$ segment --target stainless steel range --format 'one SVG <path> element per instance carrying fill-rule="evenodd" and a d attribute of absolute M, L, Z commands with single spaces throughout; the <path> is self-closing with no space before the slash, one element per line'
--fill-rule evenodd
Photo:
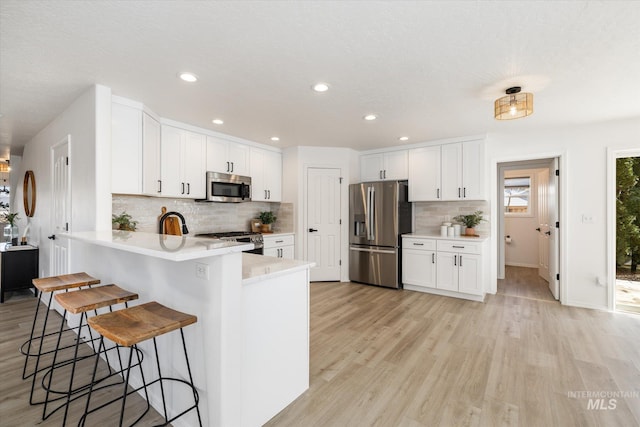
<path fill-rule="evenodd" d="M 254 244 L 254 249 L 244 251 L 244 252 L 263 255 L 264 248 L 263 237 L 260 233 L 241 231 L 237 231 L 235 232 L 217 232 L 196 234 L 195 237 L 201 237 L 218 239 L 236 242 L 249 242 Z"/>

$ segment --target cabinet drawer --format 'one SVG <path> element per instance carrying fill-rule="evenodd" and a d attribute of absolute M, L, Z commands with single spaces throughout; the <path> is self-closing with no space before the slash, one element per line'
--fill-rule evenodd
<path fill-rule="evenodd" d="M 403 239 L 403 249 L 427 250 L 436 250 L 436 241 L 430 239 L 416 238 L 408 237 Z"/>
<path fill-rule="evenodd" d="M 473 254 L 481 254 L 481 243 L 460 241 L 437 240 L 437 251 L 462 253 Z"/>
<path fill-rule="evenodd" d="M 283 246 L 294 245 L 294 235 L 286 235 L 284 236 L 263 236 L 264 244 L 264 248 L 282 247 Z"/>

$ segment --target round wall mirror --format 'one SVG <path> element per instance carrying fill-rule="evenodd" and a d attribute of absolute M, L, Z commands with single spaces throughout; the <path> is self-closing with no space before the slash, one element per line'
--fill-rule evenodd
<path fill-rule="evenodd" d="M 33 217 L 35 212 L 36 204 L 36 186 L 35 177 L 33 172 L 34 171 L 30 170 L 25 173 L 23 185 L 23 200 L 25 213 L 27 217 Z"/>

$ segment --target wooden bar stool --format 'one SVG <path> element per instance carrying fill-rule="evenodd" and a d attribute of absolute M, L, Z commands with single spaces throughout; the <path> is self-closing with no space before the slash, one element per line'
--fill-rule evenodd
<path fill-rule="evenodd" d="M 44 403 L 42 419 L 45 419 L 64 406 L 63 426 L 66 422 L 69 403 L 83 395 L 76 395 L 72 400 L 72 395 L 88 391 L 90 383 L 74 388 L 74 380 L 76 363 L 81 360 L 92 357 L 94 353 L 90 355 L 81 357 L 78 356 L 82 327 L 86 325 L 93 345 L 93 336 L 89 327 L 86 323 L 89 311 L 95 311 L 101 308 L 109 307 L 110 312 L 113 312 L 113 305 L 123 304 L 127 307 L 127 302 L 138 299 L 138 294 L 127 291 L 113 284 L 56 294 L 55 299 L 64 309 L 51 368 L 44 375 L 42 381 L 43 388 L 47 391 Z M 80 314 L 77 339 L 75 341 L 73 357 L 62 362 L 58 362 L 58 355 L 61 348 L 60 343 L 67 313 Z M 55 390 L 50 387 L 55 371 L 61 371 L 70 364 L 71 370 L 69 377 L 69 385 L 67 390 Z M 66 398 L 66 401 L 47 414 L 47 407 L 50 402 Z M 110 374 L 96 382 L 100 382 L 113 375 L 109 362 L 108 356 L 105 352 Z M 51 393 L 63 396 L 50 399 Z M 122 372 L 122 360 L 119 365 Z"/>
<path fill-rule="evenodd" d="M 23 380 L 32 377 L 32 382 L 30 396 L 30 404 L 38 404 L 44 402 L 34 402 L 33 397 L 36 378 L 38 373 L 49 368 L 49 366 L 39 367 L 42 356 L 53 353 L 55 349 L 43 351 L 43 344 L 45 339 L 57 333 L 46 333 L 48 319 L 53 299 L 52 292 L 64 290 L 66 292 L 72 289 L 99 284 L 100 280 L 93 277 L 84 272 L 77 273 L 33 279 L 32 282 L 40 294 L 41 299 L 44 294 L 51 294 L 49 299 L 42 329 L 41 335 L 34 337 L 34 332 L 36 327 L 40 305 L 40 297 L 36 302 L 36 308 L 30 335 L 30 338 L 21 345 L 20 352 L 25 355 L 25 360 L 23 370 Z M 33 372 L 27 374 L 27 367 L 31 357 L 35 358 L 35 366 Z M 35 340 L 39 341 L 37 352 L 32 353 L 32 345 Z"/>
<path fill-rule="evenodd" d="M 124 377 L 124 388 L 122 396 L 111 400 L 95 408 L 90 409 L 90 401 L 99 360 L 99 351 L 96 357 L 92 379 L 92 384 L 87 397 L 85 411 L 80 420 L 79 426 L 84 426 L 88 415 L 122 399 L 119 426 L 123 423 L 127 396 L 140 390 L 144 389 L 147 406 L 145 410 L 135 421 L 131 426 L 140 421 L 150 409 L 147 387 L 159 382 L 162 396 L 164 415 L 166 425 L 195 408 L 197 412 L 199 425 L 203 426 L 198 405 L 199 399 L 198 393 L 193 382 L 183 331 L 183 327 L 197 322 L 197 317 L 168 308 L 156 302 L 150 302 L 141 305 L 89 318 L 88 323 L 93 329 L 101 334 L 99 350 L 104 346 L 104 337 L 121 346 L 130 348 L 128 363 Z M 156 339 L 159 336 L 177 329 L 180 331 L 189 381 L 178 378 L 162 377 Z M 153 340 L 158 378 L 146 384 L 141 364 L 139 368 L 143 385 L 128 392 L 128 388 L 133 354 L 138 344 L 149 339 Z M 168 418 L 164 390 L 163 381 L 173 381 L 185 384 L 192 389 L 195 404 L 170 419 Z"/>

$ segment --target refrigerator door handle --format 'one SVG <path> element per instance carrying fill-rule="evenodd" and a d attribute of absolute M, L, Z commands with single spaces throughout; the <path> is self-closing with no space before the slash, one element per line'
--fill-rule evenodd
<path fill-rule="evenodd" d="M 369 213 L 370 217 L 369 232 L 369 240 L 375 240 L 375 220 L 376 222 L 375 211 L 376 206 L 375 197 L 375 187 L 369 187 L 371 196 L 370 197 L 370 202 Z"/>
<path fill-rule="evenodd" d="M 394 250 L 388 250 L 374 249 L 355 247 L 351 247 L 350 250 L 361 252 L 376 253 L 396 254 L 395 253 L 397 252 Z"/>

